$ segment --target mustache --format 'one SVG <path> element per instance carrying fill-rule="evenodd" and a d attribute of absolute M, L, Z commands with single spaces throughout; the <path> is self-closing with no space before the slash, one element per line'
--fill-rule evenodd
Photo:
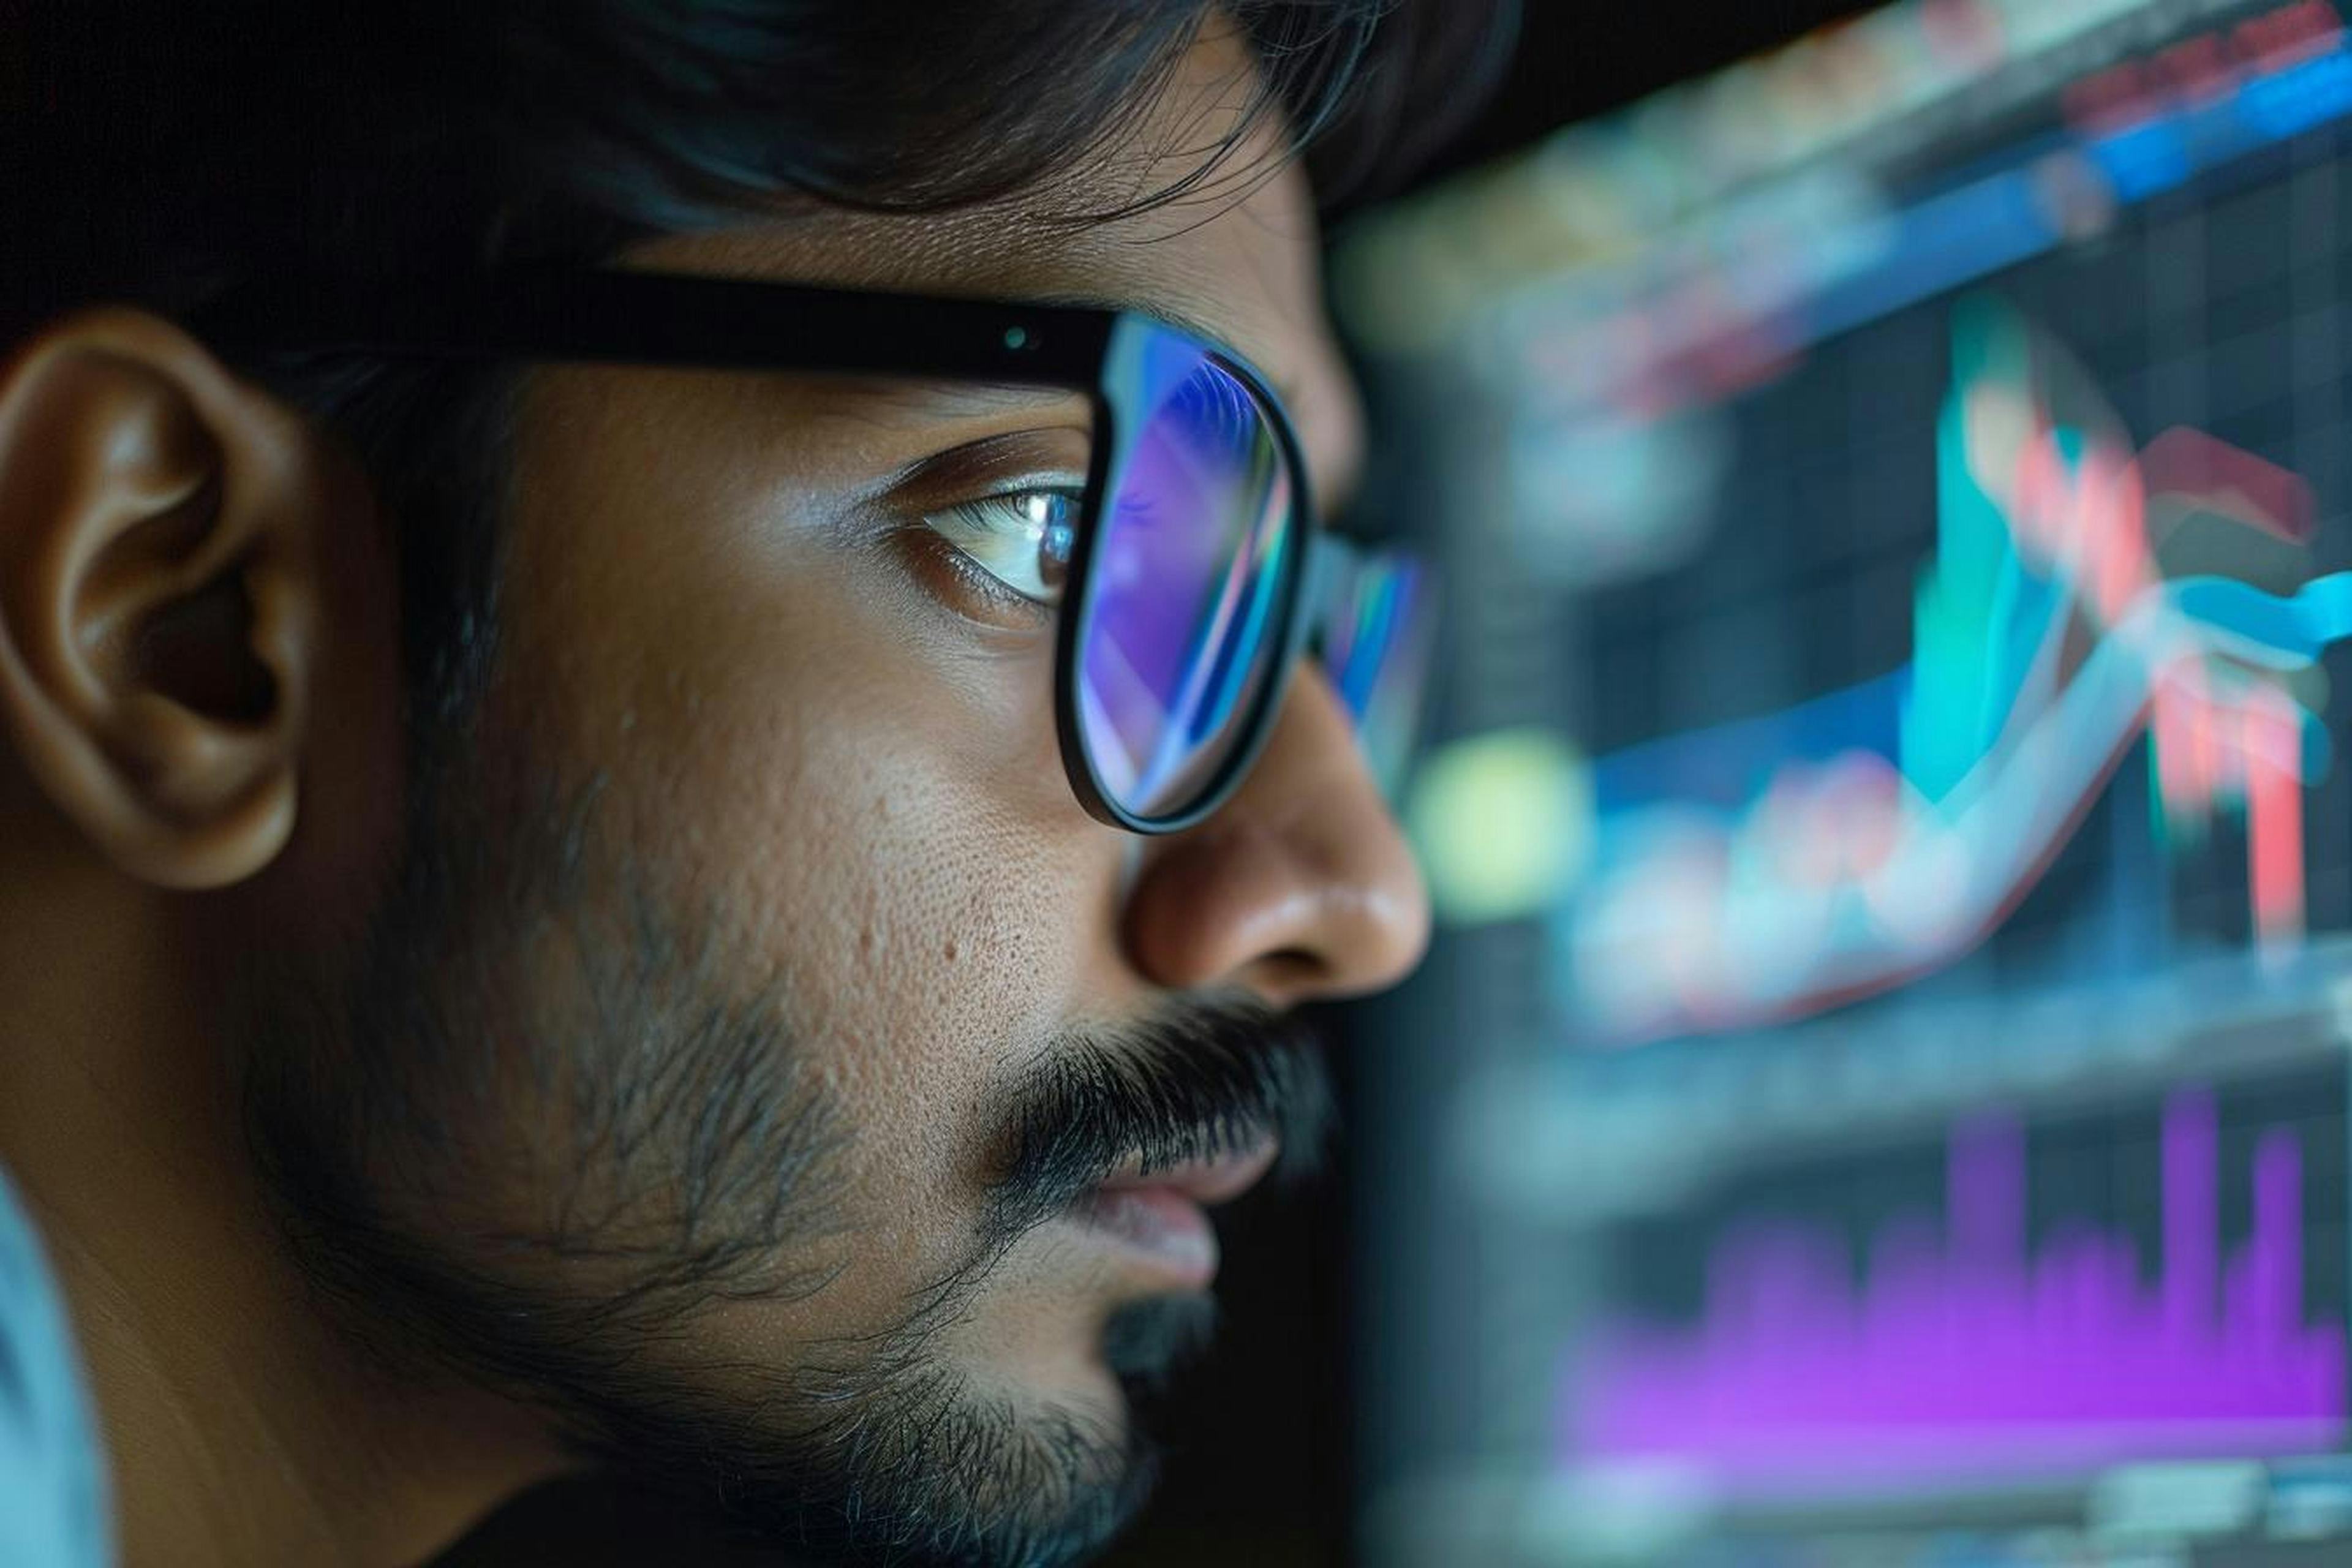
<path fill-rule="evenodd" d="M 1274 1137 L 1282 1146 L 1276 1180 L 1297 1181 L 1318 1166 L 1333 1124 L 1335 1102 L 1318 1035 L 1307 1023 L 1248 998 L 1186 999 L 1136 1023 L 1076 1033 L 1024 1076 L 1010 1096 L 995 1202 L 996 1229 L 1008 1237 L 1066 1210 L 1139 1156 L 1147 1171 L 1244 1152 Z"/>

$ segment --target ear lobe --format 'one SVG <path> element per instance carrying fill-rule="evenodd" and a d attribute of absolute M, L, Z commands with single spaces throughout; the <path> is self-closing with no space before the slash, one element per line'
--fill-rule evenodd
<path fill-rule="evenodd" d="M 163 886 L 190 889 L 234 883 L 269 864 L 290 836 L 296 810 L 296 767 L 318 637 L 320 590 L 313 548 L 324 499 L 303 425 L 264 394 L 236 380 L 194 339 L 153 315 L 107 308 L 59 321 L 0 366 L 0 723 L 34 779 L 98 848 L 128 873 Z"/>

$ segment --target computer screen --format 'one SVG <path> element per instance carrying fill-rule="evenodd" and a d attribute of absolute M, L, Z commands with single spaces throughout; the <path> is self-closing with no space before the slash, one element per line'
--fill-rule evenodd
<path fill-rule="evenodd" d="M 1444 924 L 1437 957 L 1368 1049 L 1367 1272 L 1363 1542 L 1372 1563 L 2352 1563 L 2347 1043 L 2352 1042 L 2352 49 L 2329 3 L 1937 0 L 1880 10 L 1454 180 L 1342 237 L 1334 289 L 1389 428 L 1410 427 L 1430 458 L 1380 497 L 1439 565 L 1448 613 L 1435 735 L 1405 800 Z"/>

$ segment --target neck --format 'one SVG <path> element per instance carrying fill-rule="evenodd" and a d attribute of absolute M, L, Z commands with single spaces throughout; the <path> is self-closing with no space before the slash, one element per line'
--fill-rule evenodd
<path fill-rule="evenodd" d="M 130 1568 L 292 1563 L 389 1568 L 426 1560 L 504 1499 L 559 1467 L 525 1414 L 475 1391 L 392 1383 L 337 1335 L 303 1286 L 255 1179 L 219 1046 L 188 1030 L 193 986 L 169 976 L 144 985 L 125 981 L 172 943 L 152 902 L 85 881 L 77 909 L 55 881 L 41 890 L 42 922 L 0 925 L 0 994 L 11 1003 L 0 1036 L 0 1156 L 23 1193 L 58 1278 L 100 1416 L 124 1563 Z"/>

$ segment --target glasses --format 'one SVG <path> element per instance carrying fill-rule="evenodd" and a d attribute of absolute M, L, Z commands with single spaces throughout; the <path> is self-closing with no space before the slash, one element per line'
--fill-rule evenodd
<path fill-rule="evenodd" d="M 1365 551 L 1319 528 L 1296 431 L 1273 391 L 1240 356 L 1148 314 L 1079 306 L 973 301 L 643 271 L 516 272 L 396 290 L 291 279 L 240 295 L 202 312 L 194 327 L 221 346 L 404 358 L 562 361 L 752 371 L 793 371 L 1061 388 L 1088 395 L 1092 410 L 1089 468 L 1076 502 L 1024 509 L 1039 578 L 1060 584 L 1054 697 L 1063 763 L 1079 802 L 1098 820 L 1141 834 L 1175 832 L 1214 812 L 1239 785 L 1273 729 L 1293 668 L 1309 650 L 1319 657 L 1376 772 L 1392 784 L 1409 746 L 1429 649 L 1430 579 L 1409 556 Z"/>

